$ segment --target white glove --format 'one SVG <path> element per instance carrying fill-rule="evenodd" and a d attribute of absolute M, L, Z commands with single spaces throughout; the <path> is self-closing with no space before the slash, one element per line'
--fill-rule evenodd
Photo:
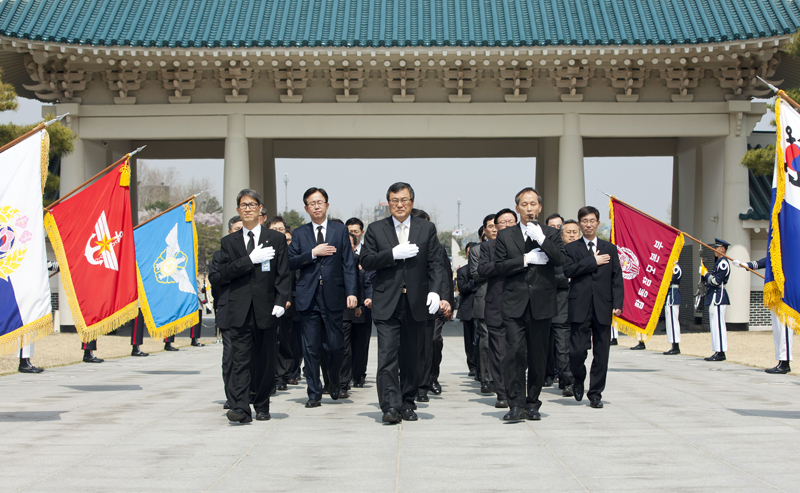
<path fill-rule="evenodd" d="M 280 318 L 285 313 L 285 309 L 281 306 L 275 305 L 273 308 L 272 315 L 276 317 L 276 318 Z"/>
<path fill-rule="evenodd" d="M 440 297 L 437 293 L 433 292 L 429 292 L 427 298 L 427 302 L 428 310 L 431 315 L 435 314 L 439 311 L 440 307 Z"/>
<path fill-rule="evenodd" d="M 275 251 L 273 247 L 265 247 L 262 245 L 260 245 L 251 252 L 249 256 L 253 264 L 259 264 L 272 259 L 275 257 Z"/>
<path fill-rule="evenodd" d="M 527 234 L 529 237 L 541 245 L 543 243 L 546 237 L 542 230 L 540 225 L 529 222 L 526 226 Z"/>
<path fill-rule="evenodd" d="M 549 258 L 539 247 L 527 253 L 524 257 L 525 261 L 525 265 L 543 265 L 548 264 Z"/>
<path fill-rule="evenodd" d="M 732 262 L 735 267 L 741 267 L 742 263 L 739 261 L 735 259 Z"/>
<path fill-rule="evenodd" d="M 416 256 L 419 251 L 419 247 L 413 244 L 407 242 L 398 245 L 392 249 L 393 259 L 398 260 L 412 258 Z"/>

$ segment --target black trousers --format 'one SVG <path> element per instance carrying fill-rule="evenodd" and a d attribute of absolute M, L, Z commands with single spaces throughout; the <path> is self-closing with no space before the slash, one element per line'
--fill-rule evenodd
<path fill-rule="evenodd" d="M 593 356 L 590 373 L 590 385 L 586 396 L 591 400 L 600 399 L 605 386 L 607 374 L 610 348 L 610 338 L 611 332 L 609 325 L 599 323 L 590 302 L 590 312 L 583 323 L 571 323 L 570 344 L 570 366 L 575 384 L 583 385 L 586 375 L 585 361 L 590 347 L 592 348 Z"/>
<path fill-rule="evenodd" d="M 378 337 L 378 360 L 377 389 L 380 407 L 384 413 L 391 408 L 400 409 L 416 409 L 415 398 L 417 394 L 420 350 L 425 321 L 416 321 L 413 317 L 407 295 L 401 294 L 399 301 L 391 317 L 386 320 L 375 320 Z"/>
<path fill-rule="evenodd" d="M 82 342 L 82 344 L 81 349 L 85 351 L 86 350 L 90 350 L 92 351 L 97 350 L 97 341 L 96 339 L 88 342 Z"/>
<path fill-rule="evenodd" d="M 529 304 L 520 318 L 503 318 L 506 331 L 507 351 L 504 364 L 507 396 L 510 406 L 531 407 L 538 410 L 542 404 L 539 398 L 544 378 L 551 319 L 534 320 Z M 528 371 L 527 386 L 525 384 L 525 369 Z"/>
<path fill-rule="evenodd" d="M 489 360 L 489 343 L 488 328 L 484 319 L 476 319 L 477 343 L 478 363 L 479 377 L 479 381 L 485 384 L 492 381 L 492 377 L 489 369 L 490 365 Z"/>
<path fill-rule="evenodd" d="M 277 332 L 277 327 L 258 329 L 255 324 L 252 304 L 243 326 L 229 328 L 230 333 L 232 352 L 232 366 L 230 378 L 231 408 L 243 410 L 250 414 L 249 393 L 251 385 L 251 377 L 255 383 L 255 389 L 254 407 L 257 412 L 269 412 L 269 398 L 275 382 L 274 376 L 275 372 Z"/>
<path fill-rule="evenodd" d="M 343 390 L 347 388 L 352 377 L 352 360 L 353 356 L 352 339 L 352 335 L 353 321 L 344 320 L 342 326 L 343 332 L 344 348 L 340 370 L 340 388 Z"/>
<path fill-rule="evenodd" d="M 292 318 L 284 317 L 279 318 L 279 325 L 277 337 L 278 345 L 276 368 L 276 384 L 286 384 L 290 376 L 291 368 L 293 361 L 293 350 L 292 346 L 293 326 Z"/>
<path fill-rule="evenodd" d="M 225 395 L 228 402 L 233 402 L 231 391 L 231 379 L 233 363 L 233 352 L 231 342 L 231 333 L 230 329 L 220 329 L 223 347 L 222 360 L 222 373 Z"/>
<path fill-rule="evenodd" d="M 302 327 L 302 321 L 292 318 L 292 333 L 291 344 L 293 357 L 291 366 L 290 367 L 290 378 L 299 379 L 300 375 L 300 370 L 303 359 Z"/>
<path fill-rule="evenodd" d="M 507 339 L 506 330 L 504 326 L 497 327 L 489 325 L 488 327 L 489 349 L 489 371 L 492 377 L 497 395 L 497 400 L 503 400 L 507 399 L 505 372 L 505 360 L 507 352 Z"/>
<path fill-rule="evenodd" d="M 476 346 L 474 342 L 476 330 L 475 324 L 476 322 L 475 318 L 470 320 L 462 320 L 464 344 L 465 354 L 469 371 L 474 373 L 478 373 L 478 356 Z"/>
<path fill-rule="evenodd" d="M 436 319 L 428 319 L 424 325 L 420 342 L 420 349 L 418 375 L 419 382 L 418 385 L 418 391 L 428 392 L 430 389 L 430 376 L 433 359 L 433 341 Z"/>
<path fill-rule="evenodd" d="M 145 330 L 145 324 L 141 310 L 140 310 L 137 317 L 133 322 L 131 334 L 131 345 L 134 346 L 143 345 L 143 338 Z"/>
<path fill-rule="evenodd" d="M 320 377 L 321 353 L 325 352 L 330 389 L 340 385 L 339 377 L 344 349 L 344 341 L 342 325 L 343 321 L 343 311 L 337 311 L 329 310 L 326 306 L 322 289 L 317 289 L 314 300 L 309 308 L 301 313 L 303 321 L 303 353 L 307 370 L 308 397 L 313 400 L 321 400 L 322 388 Z"/>
<path fill-rule="evenodd" d="M 198 312 L 199 316 L 198 323 L 191 328 L 190 337 L 193 339 L 197 339 L 201 337 L 202 324 L 203 314 L 203 310 L 202 306 Z"/>
<path fill-rule="evenodd" d="M 433 327 L 429 335 L 427 332 L 424 336 L 426 339 L 430 334 L 430 343 L 426 345 L 428 349 L 428 354 L 424 354 L 425 358 L 422 367 L 422 373 L 420 377 L 420 390 L 426 392 L 430 391 L 432 382 L 437 381 L 440 373 L 440 367 L 442 359 L 443 342 L 442 333 L 442 329 L 445 322 L 443 316 L 438 316 L 433 322 Z M 426 323 L 426 333 L 428 327 Z"/>
<path fill-rule="evenodd" d="M 559 377 L 559 388 L 563 388 L 572 383 L 572 374 L 569 363 L 570 341 L 570 325 L 567 323 L 552 323 L 550 333 L 550 351 L 548 357 L 548 371 L 545 376 L 555 377 Z"/>
<path fill-rule="evenodd" d="M 354 381 L 365 381 L 368 361 L 369 348 L 372 328 L 371 322 L 369 323 L 353 323 L 351 336 L 352 346 L 352 377 Z"/>

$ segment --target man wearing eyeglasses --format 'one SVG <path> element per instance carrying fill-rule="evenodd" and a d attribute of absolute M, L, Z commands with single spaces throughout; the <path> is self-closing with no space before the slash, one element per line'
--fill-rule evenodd
<path fill-rule="evenodd" d="M 220 283 L 229 283 L 226 322 L 229 326 L 233 359 L 230 380 L 230 407 L 227 416 L 230 422 L 248 423 L 252 421 L 249 399 L 251 378 L 254 384 L 255 394 L 253 403 L 258 421 L 270 420 L 269 399 L 275 383 L 276 347 L 279 318 L 284 315 L 286 303 L 289 299 L 290 287 L 289 266 L 285 236 L 279 232 L 270 230 L 260 224 L 259 218 L 262 202 L 260 194 L 252 189 L 244 189 L 237 195 L 237 211 L 242 220 L 242 229 L 222 238 L 219 267 Z"/>
<path fill-rule="evenodd" d="M 357 273 L 348 231 L 344 224 L 328 220 L 327 213 L 329 206 L 327 192 L 321 188 L 311 187 L 303 194 L 303 202 L 312 221 L 294 230 L 292 242 L 289 246 L 289 264 L 291 270 L 299 270 L 295 299 L 302 318 L 303 354 L 307 370 L 308 400 L 304 407 L 313 408 L 321 406 L 322 385 L 320 378 L 320 366 L 323 359 L 327 367 L 330 398 L 348 397 L 346 388 L 349 382 L 340 382 L 341 367 L 345 349 L 345 338 L 343 330 L 343 312 L 345 308 L 354 309 L 357 305 Z"/>
<path fill-rule="evenodd" d="M 411 216 L 415 198 L 413 188 L 407 183 L 399 182 L 390 186 L 386 194 L 391 217 L 370 224 L 365 235 L 360 262 L 364 269 L 376 271 L 373 287 L 373 318 L 378 334 L 378 363 L 377 386 L 380 406 L 383 412 L 383 422 L 394 424 L 402 420 L 417 421 L 415 398 L 419 385 L 419 360 L 424 329 L 428 316 L 444 308 L 440 295 L 444 280 L 441 248 L 434 223 Z"/>
<path fill-rule="evenodd" d="M 566 246 L 567 258 L 564 264 L 564 274 L 570 281 L 568 320 L 570 324 L 570 366 L 573 378 L 573 393 L 576 400 L 581 401 L 584 394 L 584 382 L 586 375 L 585 360 L 591 346 L 593 352 L 588 397 L 592 408 L 604 408 L 601 399 L 606 380 L 610 347 L 612 315 L 619 316 L 622 312 L 624 293 L 623 281 L 617 246 L 596 237 L 599 224 L 599 210 L 589 205 L 578 210 L 578 217 L 583 236 L 582 240 L 574 241 Z"/>

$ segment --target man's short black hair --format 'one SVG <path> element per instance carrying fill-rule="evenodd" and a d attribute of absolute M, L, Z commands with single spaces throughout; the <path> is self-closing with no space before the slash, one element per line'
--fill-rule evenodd
<path fill-rule="evenodd" d="M 547 217 L 545 221 L 545 225 L 549 225 L 549 222 L 554 219 L 560 219 L 562 223 L 563 226 L 564 222 L 564 218 L 557 213 L 554 213 Z"/>
<path fill-rule="evenodd" d="M 542 198 L 540 193 L 535 189 L 531 187 L 527 187 L 525 188 L 524 188 L 515 195 L 515 204 L 519 206 L 520 199 L 523 194 L 531 192 L 536 193 L 539 204 L 542 204 Z"/>
<path fill-rule="evenodd" d="M 358 238 L 355 234 L 349 233 L 348 234 L 351 240 L 354 245 L 358 245 L 359 241 L 358 242 Z"/>
<path fill-rule="evenodd" d="M 477 244 L 476 242 L 469 242 L 465 247 L 465 251 L 467 251 L 468 252 L 471 248 Z"/>
<path fill-rule="evenodd" d="M 574 224 L 578 226 L 579 228 L 579 225 L 577 221 L 573 219 L 568 219 L 563 222 L 563 226 L 565 226 L 568 224 Z"/>
<path fill-rule="evenodd" d="M 266 205 L 262 204 L 261 206 L 261 210 L 259 215 L 262 216 L 266 216 L 267 214 L 267 210 Z"/>
<path fill-rule="evenodd" d="M 397 182 L 392 184 L 387 191 L 386 196 L 387 202 L 391 193 L 398 193 L 406 188 L 409 192 L 410 198 L 412 202 L 415 200 L 415 194 L 413 189 L 410 184 L 403 182 Z"/>
<path fill-rule="evenodd" d="M 496 217 L 496 215 L 494 214 L 490 214 L 486 216 L 485 216 L 483 220 L 483 225 L 484 229 L 486 227 L 488 222 L 491 221 L 493 221 Z"/>
<path fill-rule="evenodd" d="M 364 225 L 362 221 L 358 218 L 354 217 L 349 218 L 345 223 L 346 226 L 355 225 L 359 225 L 360 228 L 363 232 L 364 228 Z"/>
<path fill-rule="evenodd" d="M 592 206 L 585 206 L 580 208 L 578 212 L 578 221 L 581 221 L 584 217 L 589 215 L 594 214 L 597 220 L 599 221 L 599 213 L 598 209 Z"/>
<path fill-rule="evenodd" d="M 516 222 L 517 220 L 517 214 L 512 210 L 508 208 L 504 208 L 499 211 L 498 212 L 495 216 L 495 221 L 503 215 L 506 214 L 511 214 L 514 218 Z"/>
<path fill-rule="evenodd" d="M 325 203 L 328 203 L 329 198 L 327 193 L 323 188 L 312 187 L 304 192 L 303 199 L 304 205 L 308 205 L 307 202 L 308 197 L 315 193 L 320 192 L 318 193 L 322 194 L 325 200 Z"/>
<path fill-rule="evenodd" d="M 411 212 L 411 216 L 412 215 L 418 218 L 423 219 L 427 221 L 430 221 L 430 217 L 425 211 L 420 209 L 412 208 Z"/>
<path fill-rule="evenodd" d="M 237 198 L 237 207 L 239 207 L 242 197 L 248 196 L 255 200 L 259 205 L 263 203 L 261 196 L 257 191 L 250 189 L 243 189 L 238 193 Z"/>
<path fill-rule="evenodd" d="M 478 236 L 479 242 L 484 236 L 484 230 L 485 230 L 484 226 L 480 226 L 478 230 Z"/>
<path fill-rule="evenodd" d="M 338 223 L 344 225 L 344 223 L 341 219 L 335 218 L 329 218 L 329 221 Z"/>
<path fill-rule="evenodd" d="M 228 222 L 228 230 L 231 230 L 233 226 L 236 222 L 241 222 L 242 220 L 240 216 L 238 215 L 234 215 L 236 216 L 231 217 Z"/>
<path fill-rule="evenodd" d="M 286 229 L 288 227 L 286 223 L 286 222 L 282 216 L 278 215 L 271 218 L 266 222 L 266 226 L 267 228 L 271 228 L 271 226 L 278 223 L 282 223 Z"/>

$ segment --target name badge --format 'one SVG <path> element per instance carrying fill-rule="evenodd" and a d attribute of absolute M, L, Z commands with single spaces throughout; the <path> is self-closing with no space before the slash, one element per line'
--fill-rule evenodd
<path fill-rule="evenodd" d="M 270 265 L 270 260 L 268 260 L 261 263 L 261 271 L 264 272 L 268 272 L 271 270 Z"/>

